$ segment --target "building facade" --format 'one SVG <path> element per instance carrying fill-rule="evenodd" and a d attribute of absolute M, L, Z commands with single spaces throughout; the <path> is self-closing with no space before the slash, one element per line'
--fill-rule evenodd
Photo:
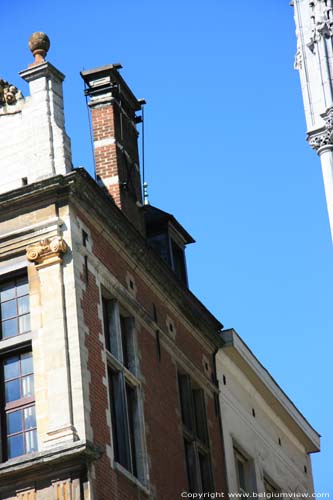
<path fill-rule="evenodd" d="M 110 66 L 83 73 L 92 108 L 97 182 L 81 169 L 72 169 L 69 140 L 65 132 L 62 96 L 62 74 L 44 59 L 48 43 L 45 35 L 37 34 L 30 40 L 36 61 L 20 75 L 30 84 L 30 97 L 23 98 L 19 90 L 1 80 L 0 132 L 3 142 L 0 161 L 2 176 L 0 184 L 1 331 L 0 352 L 2 381 L 0 499 L 92 499 L 179 498 L 182 491 L 226 491 L 225 470 L 214 363 L 214 354 L 220 344 L 218 335 L 221 325 L 188 290 L 184 254 L 185 245 L 193 240 L 174 217 L 156 208 L 142 205 L 136 127 L 141 106 L 120 75 L 118 66 Z"/>
<path fill-rule="evenodd" d="M 232 472 L 247 451 L 254 459 L 255 455 L 235 417 L 226 406 L 230 363 L 223 350 L 228 348 L 222 325 L 188 289 L 185 248 L 195 241 L 172 214 L 142 202 L 137 126 L 144 101 L 137 99 L 120 74 L 120 65 L 111 65 L 81 72 L 91 113 L 96 173 L 95 180 L 82 168 L 73 169 L 70 142 L 65 129 L 62 87 L 64 75 L 45 59 L 50 44 L 46 35 L 36 32 L 29 41 L 35 61 L 19 75 L 29 83 L 30 96 L 24 97 L 14 85 L 0 79 L 0 277 L 1 337 L 0 341 L 1 427 L 0 500 L 93 500 L 178 499 L 183 492 L 227 494 L 228 490 L 253 492 L 263 487 L 259 480 L 245 485 L 236 482 Z M 290 440 L 297 449 L 285 447 L 285 453 L 303 461 L 317 438 L 286 409 L 282 424 L 274 422 L 284 441 Z M 247 378 L 250 374 L 243 363 L 239 377 Z M 311 491 L 311 467 L 308 459 L 308 487 Z M 275 481 L 277 470 L 269 468 L 270 480 Z M 272 446 L 268 452 L 281 456 L 281 452 Z M 236 400 L 240 388 L 233 385 Z M 248 434 L 253 445 L 258 437 Z M 278 390 L 271 384 L 266 392 Z"/>
<path fill-rule="evenodd" d="M 234 330 L 225 330 L 221 334 L 224 344 L 224 348 L 219 350 L 217 357 L 217 371 L 220 388 L 221 413 L 223 417 L 223 429 L 229 491 L 236 491 L 279 494 L 283 493 L 312 494 L 314 490 L 310 454 L 319 451 L 320 443 L 320 436 L 310 425 Z"/>

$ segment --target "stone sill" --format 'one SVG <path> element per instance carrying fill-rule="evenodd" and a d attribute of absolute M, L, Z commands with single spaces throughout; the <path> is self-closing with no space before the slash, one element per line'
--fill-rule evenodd
<path fill-rule="evenodd" d="M 123 475 L 140 489 L 144 493 L 149 497 L 150 495 L 150 491 L 148 487 L 146 486 L 137 478 L 120 464 L 118 462 L 114 462 L 114 469 L 119 472 Z"/>

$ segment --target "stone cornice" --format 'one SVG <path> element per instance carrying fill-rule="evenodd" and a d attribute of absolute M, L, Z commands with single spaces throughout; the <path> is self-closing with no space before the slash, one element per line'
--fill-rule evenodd
<path fill-rule="evenodd" d="M 37 243 L 31 245 L 27 247 L 26 254 L 28 260 L 35 263 L 37 268 L 45 267 L 54 264 L 58 263 L 62 263 L 62 256 L 67 252 L 67 246 L 64 240 L 60 237 L 55 237 L 51 239 L 44 239 Z"/>
<path fill-rule="evenodd" d="M 96 445 L 89 442 L 77 441 L 69 445 L 65 445 L 23 456 L 7 461 L 0 465 L 0 493 L 13 484 L 13 479 L 18 473 L 23 481 L 26 477 L 37 477 L 38 474 L 48 472 L 55 467 L 59 467 L 73 469 L 78 466 L 85 467 L 87 463 L 91 462 L 100 458 L 104 450 Z"/>

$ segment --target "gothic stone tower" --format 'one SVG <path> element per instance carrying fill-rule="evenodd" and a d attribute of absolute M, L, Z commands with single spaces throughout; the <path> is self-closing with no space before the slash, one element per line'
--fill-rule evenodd
<path fill-rule="evenodd" d="M 332 42 L 333 30 L 333 0 L 294 0 L 290 3 L 294 6 L 297 42 L 297 50 L 295 62 L 295 68 L 299 70 L 307 128 L 307 139 L 310 145 L 318 154 L 321 161 L 331 232 L 333 238 L 333 46 Z"/>

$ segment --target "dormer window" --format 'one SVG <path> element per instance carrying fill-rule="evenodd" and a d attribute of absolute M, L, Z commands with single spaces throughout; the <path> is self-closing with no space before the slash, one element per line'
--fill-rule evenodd
<path fill-rule="evenodd" d="M 193 239 L 172 215 L 149 205 L 144 206 L 145 213 L 146 231 L 148 241 L 155 251 L 173 271 L 182 283 L 188 286 L 187 272 L 186 268 L 185 249 L 186 245 L 195 241 Z"/>
<path fill-rule="evenodd" d="M 182 248 L 171 238 L 170 242 L 171 246 L 172 268 L 178 278 L 184 283 L 188 285 L 186 265 L 185 257 L 184 248 Z"/>

